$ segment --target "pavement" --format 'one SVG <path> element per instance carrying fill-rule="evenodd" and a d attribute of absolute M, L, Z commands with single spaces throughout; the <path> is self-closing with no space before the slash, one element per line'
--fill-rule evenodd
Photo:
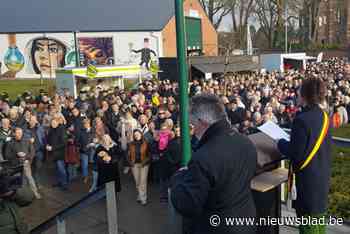
<path fill-rule="evenodd" d="M 121 180 L 122 186 L 122 190 L 117 199 L 118 219 L 119 229 L 128 234 L 164 234 L 168 233 L 166 224 L 167 222 L 167 205 L 159 203 L 159 186 L 154 184 L 149 185 L 149 202 L 147 206 L 142 206 L 136 202 L 136 193 L 132 177 L 129 173 L 127 176 L 123 175 Z M 35 227 L 82 198 L 88 191 L 89 185 L 84 185 L 80 179 L 71 184 L 68 191 L 62 191 L 58 188 L 54 188 L 50 185 L 54 183 L 54 167 L 51 165 L 45 168 L 42 174 L 45 179 L 42 183 L 41 193 L 44 199 L 34 201 L 30 206 L 22 209 L 25 219 L 31 228 Z M 107 234 L 108 230 L 106 204 L 106 200 L 103 199 L 66 220 L 66 226 L 67 234 Z M 337 234 L 350 233 L 350 227 L 346 226 L 329 227 L 328 234 Z M 280 234 L 294 234 L 298 233 L 297 228 L 284 226 L 280 228 Z M 294 216 L 296 213 L 287 211 L 285 207 L 282 207 L 282 216 Z M 43 234 L 57 234 L 56 225 Z"/>

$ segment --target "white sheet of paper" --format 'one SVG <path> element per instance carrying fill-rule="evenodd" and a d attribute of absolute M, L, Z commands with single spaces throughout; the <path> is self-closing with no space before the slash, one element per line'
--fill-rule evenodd
<path fill-rule="evenodd" d="M 269 121 L 262 125 L 263 126 L 258 127 L 259 130 L 264 133 L 270 137 L 275 140 L 284 139 L 288 141 L 290 141 L 290 136 L 282 129 L 276 124 L 271 121 Z"/>

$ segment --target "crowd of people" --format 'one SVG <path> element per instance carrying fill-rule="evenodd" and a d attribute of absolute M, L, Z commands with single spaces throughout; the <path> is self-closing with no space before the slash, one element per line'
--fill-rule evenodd
<path fill-rule="evenodd" d="M 136 187 L 137 201 L 143 205 L 148 204 L 147 189 L 148 181 L 159 182 L 161 189 L 160 202 L 167 202 L 169 181 L 172 176 L 181 166 L 178 83 L 167 80 L 161 81 L 146 80 L 133 90 L 123 90 L 118 87 L 109 87 L 101 81 L 94 87 L 85 86 L 75 100 L 67 91 L 50 96 L 42 89 L 37 97 L 27 91 L 16 100 L 10 100 L 7 94 L 3 93 L 0 100 L 0 160 L 8 160 L 14 165 L 23 164 L 23 174 L 29 186 L 37 199 L 41 199 L 40 184 L 42 180 L 40 171 L 45 163 L 56 163 L 57 181 L 55 185 L 66 191 L 73 180 L 80 179 L 92 192 L 105 183 L 115 180 L 117 192 L 121 190 L 119 169 L 125 174 L 132 174 Z M 298 92 L 303 79 L 311 76 L 324 80 L 327 85 L 327 101 L 324 105 L 331 117 L 332 127 L 338 127 L 349 122 L 350 108 L 350 66 L 345 59 L 334 58 L 320 63 L 310 63 L 305 71 L 299 71 L 232 74 L 208 80 L 194 78 L 190 85 L 189 94 L 193 96 L 203 93 L 215 94 L 223 100 L 230 123 L 244 134 L 252 134 L 257 132 L 258 127 L 269 120 L 285 128 L 289 128 L 299 108 L 297 104 Z M 191 125 L 192 148 L 195 152 L 198 143 Z"/>

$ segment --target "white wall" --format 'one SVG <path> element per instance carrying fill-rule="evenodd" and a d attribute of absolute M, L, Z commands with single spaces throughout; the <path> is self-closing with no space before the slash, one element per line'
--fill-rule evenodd
<path fill-rule="evenodd" d="M 150 42 L 150 48 L 154 50 L 160 58 L 163 56 L 163 48 L 161 32 L 107 32 L 103 33 L 77 33 L 77 37 L 113 37 L 113 46 L 114 60 L 116 64 L 131 65 L 140 63 L 141 54 L 130 53 L 130 48 L 137 50 L 143 48 L 144 38 L 149 38 Z M 34 78 L 41 76 L 37 74 L 36 75 L 33 69 L 32 60 L 30 50 L 33 39 L 46 36 L 46 37 L 53 38 L 63 43 L 67 48 L 66 56 L 70 50 L 74 50 L 74 37 L 73 33 L 60 33 L 58 34 L 16 34 L 17 42 L 17 46 L 19 50 L 23 55 L 25 60 L 25 65 L 21 71 L 17 73 L 16 77 L 23 78 Z M 0 61 L 2 64 L 1 73 L 4 73 L 8 71 L 7 67 L 5 66 L 4 57 L 9 46 L 8 35 L 4 34 L 0 34 Z M 56 72 L 52 72 L 53 77 Z M 48 73 L 43 76 L 48 77 Z"/>

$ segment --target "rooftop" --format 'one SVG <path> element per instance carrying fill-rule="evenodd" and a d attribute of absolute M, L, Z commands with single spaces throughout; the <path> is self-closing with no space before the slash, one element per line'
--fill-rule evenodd
<path fill-rule="evenodd" d="M 71 32 L 75 31 L 86 32 L 115 31 L 161 31 L 174 14 L 174 1 L 170 0 L 97 0 L 59 0 L 2 0 L 0 10 L 0 33 L 24 33 L 47 32 Z"/>

